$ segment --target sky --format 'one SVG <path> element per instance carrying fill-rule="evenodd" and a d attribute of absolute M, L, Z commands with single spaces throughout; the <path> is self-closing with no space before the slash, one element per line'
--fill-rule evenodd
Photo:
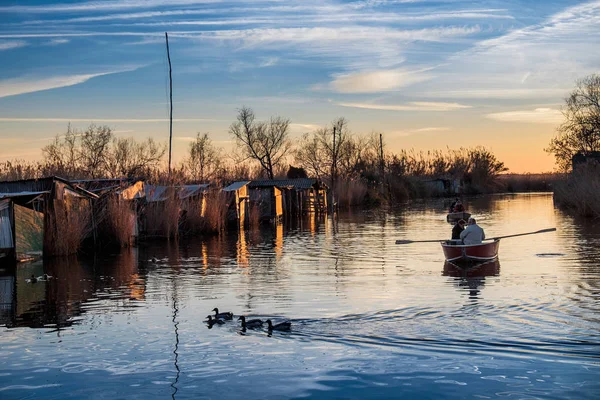
<path fill-rule="evenodd" d="M 234 144 L 227 130 L 241 107 L 251 107 L 259 120 L 279 116 L 291 119 L 291 137 L 295 139 L 344 116 L 354 134 L 382 133 L 389 151 L 442 149 L 482 145 L 490 148 L 512 173 L 554 171 L 554 158 L 544 151 L 562 120 L 561 106 L 578 79 L 600 71 L 600 1 L 555 0 L 364 0 L 360 1 L 302 0 L 187 0 L 23 1 L 1 0 L 0 11 L 0 161 L 16 159 L 33 160 L 41 158 L 41 148 L 66 130 L 68 123 L 81 130 L 91 123 L 111 126 L 117 136 L 168 141 L 168 68 L 164 34 L 168 31 L 173 73 L 173 159 L 181 161 L 196 133 L 208 133 L 215 144 L 229 151 Z"/>

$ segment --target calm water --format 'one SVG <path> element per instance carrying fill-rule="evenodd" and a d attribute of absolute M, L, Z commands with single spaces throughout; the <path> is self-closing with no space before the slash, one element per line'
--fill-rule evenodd
<path fill-rule="evenodd" d="M 486 196 L 466 203 L 489 237 L 556 227 L 558 232 L 502 240 L 499 261 L 467 272 L 445 264 L 439 244 L 394 245 L 396 239 L 432 239 L 448 237 L 451 227 L 446 221 L 444 201 L 413 203 L 400 211 L 342 214 L 337 222 L 307 220 L 295 228 L 272 227 L 261 231 L 170 245 L 161 243 L 119 254 L 102 254 L 93 259 L 65 259 L 19 266 L 16 276 L 1 276 L 0 399 L 126 398 L 375 398 L 570 399 L 598 398 L 600 388 L 600 224 L 576 220 L 553 207 L 551 194 Z M 291 319 L 294 329 L 289 333 L 250 330 L 241 333 L 235 321 L 209 329 L 202 321 L 212 308 L 276 320 Z M 47 273 L 55 277 L 48 282 L 26 283 L 27 277 Z"/>

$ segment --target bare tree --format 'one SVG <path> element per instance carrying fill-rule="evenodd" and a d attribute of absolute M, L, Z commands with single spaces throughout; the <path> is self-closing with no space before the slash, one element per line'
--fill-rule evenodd
<path fill-rule="evenodd" d="M 166 152 L 166 145 L 157 144 L 151 137 L 142 142 L 137 142 L 132 138 L 114 138 L 110 155 L 109 170 L 113 176 L 127 176 L 131 177 L 141 175 L 150 168 L 157 167 Z"/>
<path fill-rule="evenodd" d="M 81 135 L 81 142 L 80 157 L 81 165 L 90 177 L 95 178 L 104 174 L 107 170 L 107 161 L 109 157 L 110 148 L 110 144 L 113 138 L 113 134 L 111 128 L 107 126 L 98 126 L 91 124 Z"/>
<path fill-rule="evenodd" d="M 307 171 L 310 175 L 314 176 L 318 179 L 320 179 L 327 174 L 327 157 L 318 135 L 315 133 L 305 133 L 302 138 L 294 153 L 295 162 Z"/>
<path fill-rule="evenodd" d="M 186 161 L 186 166 L 193 179 L 199 182 L 204 182 L 214 178 L 220 163 L 221 158 L 220 155 L 221 149 L 214 146 L 207 133 L 202 134 L 198 133 L 194 142 L 190 143 L 189 152 L 189 157 Z"/>
<path fill-rule="evenodd" d="M 63 135 L 57 135 L 51 143 L 42 148 L 43 160 L 43 168 L 46 173 L 52 175 L 58 175 L 66 178 L 70 178 L 74 176 L 79 168 L 79 151 L 77 141 L 79 134 L 68 123 L 67 132 Z"/>
<path fill-rule="evenodd" d="M 600 150 L 600 74 L 593 74 L 578 81 L 575 89 L 566 100 L 562 112 L 566 120 L 557 130 L 557 134 L 551 141 L 546 151 L 554 154 L 557 164 L 561 170 L 568 171 L 571 167 L 572 156 L 580 152 L 584 154 Z"/>
<path fill-rule="evenodd" d="M 289 134 L 289 130 L 290 120 L 279 117 L 273 117 L 267 122 L 257 122 L 253 111 L 250 108 L 244 107 L 238 111 L 237 121 L 230 126 L 229 133 L 235 137 L 237 142 L 243 146 L 246 156 L 259 162 L 269 179 L 274 179 L 274 169 L 284 158 L 290 149 L 291 144 L 288 138 Z"/>

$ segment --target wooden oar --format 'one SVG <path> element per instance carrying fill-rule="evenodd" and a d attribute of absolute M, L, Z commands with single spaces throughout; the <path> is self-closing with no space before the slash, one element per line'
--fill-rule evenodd
<path fill-rule="evenodd" d="M 546 228 L 548 229 L 544 229 L 532 232 L 524 233 L 509 235 L 495 237 L 488 239 L 491 240 L 495 240 L 507 238 L 520 236 L 537 234 L 542 233 L 552 232 L 558 230 L 555 228 Z"/>
<path fill-rule="evenodd" d="M 506 238 L 519 236 L 536 234 L 549 232 L 556 231 L 556 228 L 549 228 L 532 232 L 524 233 L 494 237 L 486 240 L 497 240 Z M 443 242 L 449 239 L 438 239 L 436 240 L 396 240 L 395 244 L 400 244 L 423 243 L 430 243 L 437 242 L 435 243 Z"/>
<path fill-rule="evenodd" d="M 426 243 L 435 242 L 437 243 L 448 240 L 449 239 L 440 239 L 438 240 L 415 240 L 417 241 L 409 240 L 396 240 L 395 244 L 402 244 L 421 243 Z"/>

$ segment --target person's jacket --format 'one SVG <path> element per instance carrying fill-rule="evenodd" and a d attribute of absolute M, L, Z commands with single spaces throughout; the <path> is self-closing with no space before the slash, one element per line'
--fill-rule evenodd
<path fill-rule="evenodd" d="M 460 236 L 461 232 L 465 229 L 461 226 L 457 222 L 452 229 L 452 235 L 451 239 L 460 239 Z"/>
<path fill-rule="evenodd" d="M 472 224 L 467 226 L 460 234 L 460 239 L 462 239 L 464 244 L 480 244 L 485 238 L 485 234 L 483 229 L 476 224 Z"/>

